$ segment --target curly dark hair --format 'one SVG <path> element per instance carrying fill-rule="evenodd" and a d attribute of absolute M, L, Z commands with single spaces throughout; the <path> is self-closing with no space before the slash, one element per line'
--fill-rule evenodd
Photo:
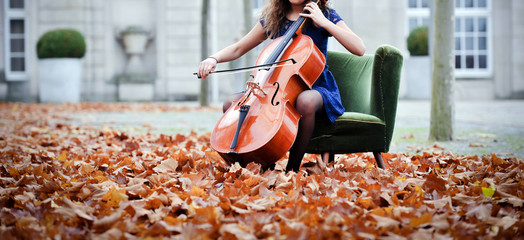
<path fill-rule="evenodd" d="M 286 14 L 290 11 L 291 7 L 289 0 L 269 0 L 263 10 L 261 15 L 264 19 L 265 27 L 266 32 L 269 34 L 268 37 L 273 38 L 278 34 L 284 22 L 283 20 L 286 18 Z M 319 1 L 319 7 L 324 13 L 327 12 L 329 7 L 327 1 Z M 305 3 L 310 1 L 306 0 Z M 306 26 L 310 26 L 307 23 Z"/>

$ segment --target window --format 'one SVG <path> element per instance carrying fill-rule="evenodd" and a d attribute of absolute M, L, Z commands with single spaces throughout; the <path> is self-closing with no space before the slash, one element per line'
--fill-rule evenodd
<path fill-rule="evenodd" d="M 4 8 L 5 10 L 4 18 L 5 26 L 4 31 L 5 53 L 6 79 L 12 81 L 23 80 L 27 80 L 27 67 L 26 63 L 27 59 L 27 24 L 25 14 L 25 0 L 6 0 Z"/>
<path fill-rule="evenodd" d="M 408 20 L 407 24 L 408 34 L 415 28 L 421 26 L 429 26 L 429 19 L 430 11 L 428 3 L 429 0 L 408 0 L 407 2 L 408 6 L 407 11 Z"/>
<path fill-rule="evenodd" d="M 492 69 L 491 56 L 491 34 L 489 0 L 455 0 L 455 61 L 456 75 L 459 77 L 490 77 Z"/>
<path fill-rule="evenodd" d="M 491 54 L 491 21 L 490 0 L 455 0 L 455 75 L 458 77 L 468 78 L 483 77 L 489 77 L 492 71 Z M 429 3 L 430 0 L 406 0 L 407 4 L 407 27 L 408 31 L 406 35 L 415 28 L 422 25 L 429 25 L 429 18 L 430 14 Z"/>

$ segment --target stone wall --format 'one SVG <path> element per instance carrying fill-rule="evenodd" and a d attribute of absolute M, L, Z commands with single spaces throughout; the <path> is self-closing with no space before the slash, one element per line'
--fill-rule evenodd
<path fill-rule="evenodd" d="M 160 83 L 164 86 L 166 93 L 164 94 L 168 100 L 175 100 L 196 99 L 196 96 L 199 92 L 199 81 L 192 74 L 199 62 L 200 58 L 200 29 L 201 1 L 165 1 L 165 7 L 166 15 L 163 24 L 158 27 L 159 31 L 164 33 L 157 39 L 162 42 L 162 47 L 165 47 L 165 51 L 159 51 L 159 62 L 163 62 L 163 66 L 159 71 L 161 76 Z"/>
<path fill-rule="evenodd" d="M 193 74 L 201 61 L 200 42 L 201 1 L 142 0 L 26 0 L 28 15 L 27 20 L 29 32 L 28 37 L 31 48 L 28 52 L 29 79 L 21 87 L 29 100 L 36 101 L 38 96 L 37 60 L 34 48 L 39 37 L 48 30 L 59 28 L 76 28 L 84 34 L 87 44 L 87 52 L 83 62 L 84 68 L 82 100 L 93 101 L 111 101 L 116 99 L 117 88 L 112 79 L 124 71 L 127 58 L 117 37 L 119 31 L 127 26 L 141 24 L 152 31 L 153 37 L 143 57 L 144 65 L 148 72 L 155 76 L 154 99 L 158 101 L 195 100 L 200 92 L 200 82 Z M 524 9 L 524 2 L 519 0 L 502 1 L 492 0 L 493 56 L 493 77 L 485 79 L 458 79 L 457 94 L 462 100 L 480 96 L 491 98 L 524 98 L 524 57 L 519 53 L 524 51 L 522 43 L 524 39 L 524 17 L 521 13 Z M 332 7 L 336 9 L 350 28 L 364 40 L 367 48 L 367 54 L 372 54 L 380 44 L 390 44 L 402 50 L 408 58 L 406 46 L 406 5 L 404 0 L 372 0 L 368 1 L 354 0 L 331 0 Z M 211 0 L 212 8 L 210 12 L 210 54 L 211 54 L 239 40 L 251 29 L 244 26 L 243 0 Z M 210 90 L 211 98 L 217 105 L 231 93 L 241 91 L 247 78 L 247 74 L 235 74 L 210 77 Z M 254 60 L 243 57 L 235 62 L 219 64 L 219 69 L 224 69 L 252 65 Z M 0 70 L 4 68 L 4 38 L 3 34 L 4 22 L 2 17 L 0 27 L 0 56 Z M 328 45 L 331 50 L 346 51 L 333 37 Z M 0 100 L 6 99 L 7 83 L 0 83 Z M 263 46 L 253 50 L 255 60 Z M 3 14 L 5 0 L 0 0 L 0 9 Z M 253 17 L 254 25 L 259 17 Z"/>
<path fill-rule="evenodd" d="M 4 76 L 5 69 L 5 65 L 4 61 L 5 57 L 4 52 L 4 39 L 3 35 L 4 31 L 4 19 L 0 17 L 0 70 L 0 101 L 6 101 L 7 99 L 7 84 L 4 79 L 5 75 Z M 4 5 L 2 1 L 0 1 L 0 13 L 4 14 Z"/>
<path fill-rule="evenodd" d="M 4 18 L 0 18 L 0 36 L 3 36 L 1 37 L 0 38 L 0 71 L 3 71 L 3 69 L 5 65 L 4 60 L 5 60 L 4 53 L 4 31 L 4 27 L 5 23 L 4 22 Z M 3 17 L 4 11 L 4 4 L 2 0 L 0 0 L 0 13 L 3 13 L 1 14 Z"/>
<path fill-rule="evenodd" d="M 213 18 L 217 22 L 211 26 L 216 29 L 214 38 L 212 42 L 215 41 L 211 49 L 211 54 L 220 50 L 238 41 L 251 30 L 251 28 L 247 29 L 244 26 L 243 0 L 234 0 L 226 1 L 214 0 L 218 3 L 217 8 L 213 13 Z M 243 73 L 237 73 L 235 74 L 219 75 L 211 77 L 212 96 L 220 102 L 226 97 L 234 93 L 236 93 L 245 89 L 245 82 L 248 78 L 248 75 Z M 232 62 L 220 64 L 219 69 L 229 69 L 238 67 L 251 66 L 255 64 L 255 62 L 247 62 L 246 55 Z M 262 48 L 254 49 L 250 54 L 258 55 L 258 53 Z M 253 21 L 253 27 L 256 22 L 257 21 Z"/>
<path fill-rule="evenodd" d="M 407 52 L 405 40 L 405 5 L 398 3 L 402 1 L 380 0 L 365 1 L 357 0 L 335 0 L 330 1 L 333 8 L 339 13 L 346 23 L 355 33 L 361 37 L 365 44 L 367 49 L 366 53 L 371 54 L 382 44 L 389 44 Z M 331 49 L 339 51 L 346 51 L 335 39 L 331 39 L 332 44 Z"/>

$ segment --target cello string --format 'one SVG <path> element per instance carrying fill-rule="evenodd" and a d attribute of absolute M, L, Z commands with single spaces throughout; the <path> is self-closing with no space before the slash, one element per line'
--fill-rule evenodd
<path fill-rule="evenodd" d="M 277 65 L 284 62 L 290 61 L 293 63 L 291 64 L 296 64 L 296 61 L 292 58 L 290 58 L 285 60 L 274 62 L 268 63 L 260 65 L 253 66 L 247 67 L 238 68 L 234 69 L 220 70 L 210 72 L 209 74 L 214 74 L 230 72 L 236 73 L 237 72 L 245 72 L 245 70 L 250 71 L 254 69 L 259 69 L 259 71 L 264 68 L 269 69 L 276 67 L 275 65 Z M 197 75 L 198 77 L 198 72 L 194 72 L 193 75 Z M 287 66 L 285 65 L 280 65 L 283 66 Z"/>
<path fill-rule="evenodd" d="M 233 71 L 224 72 L 214 71 L 210 72 L 210 74 L 217 75 L 230 75 L 238 73 L 247 72 L 249 72 L 255 70 L 261 71 L 264 70 L 268 70 L 274 68 L 279 68 L 281 67 L 293 65 L 293 63 L 287 63 L 285 64 L 273 66 L 268 66 L 258 67 L 250 69 L 239 70 Z"/>

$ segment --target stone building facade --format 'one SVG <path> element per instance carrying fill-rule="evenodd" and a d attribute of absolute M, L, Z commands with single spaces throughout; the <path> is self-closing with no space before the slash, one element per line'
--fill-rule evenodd
<path fill-rule="evenodd" d="M 35 47 L 39 37 L 48 30 L 59 28 L 73 28 L 78 30 L 86 37 L 87 53 L 83 60 L 82 101 L 111 101 L 120 100 L 163 101 L 196 100 L 200 90 L 200 81 L 193 74 L 201 60 L 200 45 L 201 1 L 163 0 L 0 0 L 0 101 L 38 101 L 38 63 Z M 524 98 L 524 59 L 523 55 L 524 25 L 524 0 L 456 0 L 457 27 L 457 58 L 461 64 L 457 70 L 456 99 L 483 100 L 517 98 Z M 332 7 L 336 9 L 345 21 L 364 41 L 369 55 L 381 44 L 390 44 L 404 51 L 406 59 L 410 58 L 406 45 L 406 39 L 412 27 L 422 24 L 430 24 L 431 0 L 330 0 Z M 211 0 L 209 37 L 211 52 L 216 51 L 238 40 L 249 30 L 244 23 L 244 0 Z M 131 26 L 139 27 L 148 32 L 149 41 L 141 58 L 144 70 L 155 80 L 137 85 L 130 83 L 115 84 L 115 78 L 124 73 L 128 59 L 121 42 L 121 32 Z M 218 103 L 229 94 L 242 89 L 245 74 L 214 76 L 210 80 L 211 89 L 209 93 L 213 102 Z M 221 64 L 220 68 L 249 65 L 253 58 L 244 57 L 232 63 Z M 251 22 L 256 22 L 256 15 L 265 0 L 253 0 Z M 329 46 L 330 50 L 346 51 L 333 39 Z M 404 81 L 401 88 L 401 96 L 406 97 L 410 86 Z M 122 95 L 122 91 L 127 91 L 127 96 Z"/>

